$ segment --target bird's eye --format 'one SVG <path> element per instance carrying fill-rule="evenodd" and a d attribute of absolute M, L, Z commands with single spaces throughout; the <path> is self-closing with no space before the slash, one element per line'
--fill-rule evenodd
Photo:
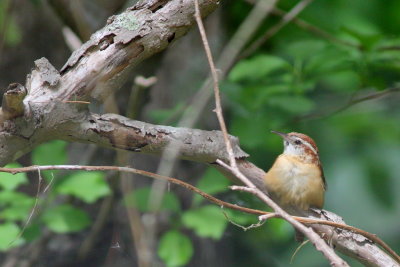
<path fill-rule="evenodd" d="M 294 143 L 298 145 L 300 145 L 302 142 L 299 140 L 295 140 L 295 142 Z"/>

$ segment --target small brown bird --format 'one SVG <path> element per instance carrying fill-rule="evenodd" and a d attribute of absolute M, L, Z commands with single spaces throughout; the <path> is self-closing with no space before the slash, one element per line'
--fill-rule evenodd
<path fill-rule="evenodd" d="M 284 140 L 284 149 L 283 154 L 279 155 L 272 167 L 266 174 L 264 178 L 267 190 L 271 196 L 279 205 L 290 213 L 295 214 L 300 214 L 310 208 L 315 208 L 322 209 L 324 202 L 324 193 L 326 189 L 326 184 L 322 167 L 319 158 L 318 149 L 312 138 L 304 134 L 293 132 L 287 134 L 275 131 L 272 132 L 281 136 Z"/>

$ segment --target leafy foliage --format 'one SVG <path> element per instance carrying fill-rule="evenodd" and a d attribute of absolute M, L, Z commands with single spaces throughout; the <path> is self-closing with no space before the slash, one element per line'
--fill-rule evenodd
<path fill-rule="evenodd" d="M 0 200 L 2 208 L 0 212 L 0 218 L 1 218 L 7 221 L 23 221 L 27 219 L 29 213 L 33 206 L 35 201 L 34 198 L 28 196 L 22 193 L 11 191 L 2 191 L 0 194 Z"/>
<path fill-rule="evenodd" d="M 204 192 L 212 195 L 224 192 L 226 192 L 230 183 L 222 174 L 215 169 L 213 168 L 208 168 L 206 172 L 203 174 L 202 178 L 198 181 L 197 186 L 197 188 Z M 202 200 L 203 202 L 203 197 L 197 194 L 195 194 L 193 198 L 193 204 L 194 206 L 198 205 Z"/>
<path fill-rule="evenodd" d="M 58 140 L 55 140 L 50 142 L 42 144 L 34 149 L 32 153 L 32 163 L 35 165 L 56 165 L 65 164 L 67 161 L 67 156 L 65 150 L 66 146 L 66 142 Z M 43 171 L 42 174 L 47 180 L 49 180 L 59 172 L 55 170 L 56 171 Z"/>
<path fill-rule="evenodd" d="M 15 174 L 5 173 L 1 173 L 0 176 L 0 187 L 4 190 L 10 191 L 14 190 L 19 186 L 23 184 L 27 184 L 28 182 L 27 176 L 26 173 L 19 173 Z M 16 163 L 12 163 L 5 166 L 7 168 L 17 168 L 21 167 L 21 165 Z"/>
<path fill-rule="evenodd" d="M 217 240 L 220 239 L 224 232 L 228 222 L 222 213 L 220 208 L 214 205 L 207 205 L 201 207 L 197 209 L 193 209 L 185 212 L 182 217 L 183 224 L 187 227 L 194 230 L 198 236 L 205 237 L 209 237 Z"/>
<path fill-rule="evenodd" d="M 193 254 L 193 246 L 191 241 L 188 237 L 176 230 L 172 230 L 163 234 L 160 240 L 158 249 L 158 253 L 159 257 L 163 260 L 166 265 L 170 267 L 174 267 L 183 266 L 187 264 L 191 258 Z"/>
<path fill-rule="evenodd" d="M 90 224 L 90 220 L 87 214 L 83 211 L 68 204 L 63 204 L 65 205 L 60 205 L 56 207 L 52 208 L 46 210 L 42 217 L 43 222 L 48 228 L 57 233 L 64 233 L 77 232 L 85 228 Z"/>
<path fill-rule="evenodd" d="M 4 223 L 0 224 L 0 237 L 1 235 L 0 242 L 0 251 L 6 251 L 11 248 L 22 244 L 23 240 L 19 238 L 17 239 L 18 235 L 20 232 L 20 228 L 14 223 L 13 223 L 7 222 L 9 223 Z"/>
<path fill-rule="evenodd" d="M 88 203 L 92 203 L 102 197 L 109 195 L 111 191 L 108 185 L 104 179 L 104 173 L 100 172 L 75 172 L 57 185 L 57 192 L 74 196 Z"/>
<path fill-rule="evenodd" d="M 125 195 L 124 201 L 125 205 L 138 208 L 139 211 L 146 212 L 151 211 L 150 206 L 149 199 L 151 192 L 151 188 L 147 187 L 142 188 L 138 189 L 129 194 Z M 161 210 L 167 210 L 176 212 L 180 212 L 180 204 L 175 194 L 171 192 L 168 192 L 164 194 L 161 206 Z"/>

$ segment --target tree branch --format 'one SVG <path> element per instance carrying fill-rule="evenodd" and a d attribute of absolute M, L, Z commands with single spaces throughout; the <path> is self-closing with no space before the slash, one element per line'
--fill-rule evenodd
<path fill-rule="evenodd" d="M 5 164 L 32 150 L 35 146 L 45 141 L 60 138 L 57 132 L 62 124 L 68 121 L 81 121 L 87 117 L 86 113 L 81 111 L 89 109 L 87 104 L 67 103 L 73 101 L 87 101 L 93 99 L 102 101 L 112 92 L 120 88 L 136 65 L 145 59 L 165 49 L 172 41 L 181 37 L 194 25 L 194 7 L 191 0 L 154 0 L 139 3 L 124 12 L 109 19 L 106 26 L 92 35 L 89 41 L 76 50 L 59 72 L 44 58 L 35 61 L 35 67 L 28 76 L 25 87 L 28 93 L 23 100 L 24 112 L 11 121 L 6 118 L 1 124 L 3 131 L 0 131 L 0 164 Z M 203 15 L 206 16 L 218 7 L 219 0 L 201 0 L 200 5 Z"/>

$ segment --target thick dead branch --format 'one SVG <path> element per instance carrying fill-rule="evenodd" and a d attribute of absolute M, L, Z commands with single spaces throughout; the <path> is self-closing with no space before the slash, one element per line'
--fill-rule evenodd
<path fill-rule="evenodd" d="M 155 125 L 141 121 L 131 120 L 119 115 L 113 114 L 96 115 L 90 113 L 84 121 L 66 122 L 57 134 L 62 139 L 66 139 L 70 141 L 84 142 L 88 142 L 105 147 L 149 154 L 160 155 L 169 143 L 174 143 L 180 147 L 178 158 L 207 163 L 213 163 L 218 159 L 228 160 L 222 139 L 222 133 L 219 131 L 207 131 L 194 129 Z M 249 155 L 240 149 L 238 137 L 230 136 L 231 140 L 234 145 L 236 159 L 244 158 Z"/>
<path fill-rule="evenodd" d="M 24 100 L 23 113 L 13 114 L 13 121 L 8 114 L 2 122 L 3 129 L 0 133 L 0 153 L 0 164 L 5 164 L 32 150 L 35 146 L 45 141 L 57 138 L 61 126 L 68 122 L 82 122 L 87 116 L 86 112 L 81 111 L 87 109 L 87 104 L 69 103 L 69 102 L 95 99 L 102 102 L 108 95 L 122 86 L 135 66 L 143 60 L 165 49 L 174 40 L 183 36 L 194 25 L 194 6 L 191 0 L 175 0 L 165 1 L 157 0 L 138 3 L 121 14 L 111 17 L 105 27 L 93 34 L 88 42 L 74 52 L 63 68 L 58 72 L 45 57 L 35 61 L 35 67 L 27 77 L 26 88 L 28 93 Z M 205 17 L 218 7 L 218 0 L 202 0 L 199 5 Z"/>

